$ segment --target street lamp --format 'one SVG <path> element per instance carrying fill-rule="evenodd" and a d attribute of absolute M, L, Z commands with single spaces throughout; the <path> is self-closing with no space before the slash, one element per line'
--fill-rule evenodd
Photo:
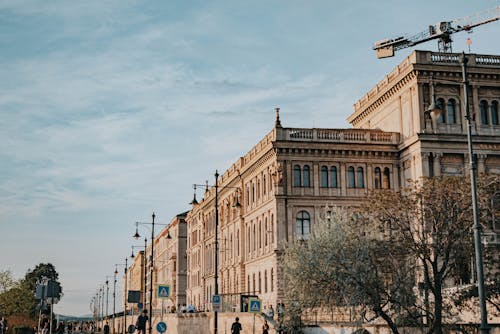
<path fill-rule="evenodd" d="M 142 297 L 143 301 L 143 307 L 145 307 L 146 303 L 146 283 L 147 278 L 146 271 L 147 266 L 146 265 L 146 260 L 147 238 L 144 238 L 144 244 L 143 246 L 139 245 L 135 245 L 131 246 L 132 250 L 131 256 L 130 257 L 131 259 L 135 258 L 134 252 L 134 248 L 144 248 L 143 257 L 142 256 L 143 278 L 143 289 L 142 293 L 143 293 Z M 137 235 L 138 235 L 138 231 L 136 230 Z"/>
<path fill-rule="evenodd" d="M 471 124 L 471 118 L 468 99 L 469 93 L 467 73 L 467 67 L 468 59 L 463 51 L 460 58 L 460 62 L 462 69 L 462 81 L 464 89 L 465 118 L 467 125 L 467 140 L 470 168 L 471 190 L 473 213 L 473 219 L 474 241 L 478 289 L 479 302 L 481 319 L 480 330 L 482 334 L 489 334 L 489 329 L 487 321 L 487 312 L 485 298 L 483 263 L 481 236 L 481 227 L 478 216 L 477 191 L 476 170 L 477 168 L 473 152 Z M 440 114 L 441 110 L 437 108 L 433 100 L 428 112 Z"/>
<path fill-rule="evenodd" d="M 150 271 L 150 284 L 149 291 L 150 295 L 149 300 L 149 334 L 153 334 L 152 330 L 153 304 L 153 281 L 154 259 L 154 236 L 155 216 L 156 218 L 154 211 L 152 214 L 152 223 L 136 222 L 136 230 L 133 236 L 136 240 L 141 237 L 138 232 L 138 227 L 139 225 L 147 227 L 151 224 L 151 254 L 149 259 Z M 168 233 L 166 238 L 171 239 L 170 233 Z M 166 226 L 169 224 L 161 224 L 155 223 L 158 225 Z M 146 252 L 146 247 L 145 252 Z"/>
<path fill-rule="evenodd" d="M 115 328 L 116 308 L 116 287 L 117 279 L 116 279 L 118 272 L 116 266 L 115 267 L 114 275 L 113 288 L 113 315 L 112 320 L 113 334 L 115 334 L 116 333 Z"/>
<path fill-rule="evenodd" d="M 215 182 L 214 186 L 215 190 L 215 198 L 214 202 L 215 210 L 215 231 L 214 236 L 215 240 L 214 269 L 214 295 L 218 295 L 218 254 L 219 250 L 218 231 L 219 220 L 218 197 L 218 193 L 219 189 L 218 180 L 219 175 L 217 169 L 214 174 L 215 178 Z M 238 194 L 240 187 L 224 186 L 221 190 L 228 188 L 232 188 L 236 189 L 236 200 L 234 206 L 239 208 L 241 205 L 238 198 L 239 198 Z M 214 334 L 217 334 L 218 330 L 218 312 L 214 310 Z M 196 197 L 196 186 L 204 186 L 202 185 L 194 184 L 193 186 L 195 191 L 193 199 L 190 204 L 194 205 L 198 204 Z M 208 189 L 208 183 L 206 186 Z"/>
<path fill-rule="evenodd" d="M 124 265 L 123 263 L 115 264 L 115 275 L 119 274 L 118 273 L 117 266 L 119 265 L 123 265 L 124 267 L 124 274 L 125 278 L 124 287 L 124 310 L 123 315 L 124 313 L 124 319 L 123 334 L 126 334 L 127 328 L 127 288 L 128 274 L 127 276 L 128 270 L 128 260 L 126 257 Z"/>

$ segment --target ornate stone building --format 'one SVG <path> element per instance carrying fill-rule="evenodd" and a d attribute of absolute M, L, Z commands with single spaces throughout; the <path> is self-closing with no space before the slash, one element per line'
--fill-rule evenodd
<path fill-rule="evenodd" d="M 155 238 L 154 251 L 154 264 L 153 273 L 154 277 L 153 296 L 153 309 L 165 312 L 170 312 L 177 308 L 178 305 L 184 305 L 186 301 L 185 293 L 186 289 L 185 285 L 186 281 L 186 234 L 187 228 L 185 218 L 187 213 L 185 212 L 174 217 L 168 225 L 163 228 Z M 166 299 L 157 299 L 157 287 L 159 284 L 164 285 L 170 285 L 170 298 Z M 149 292 L 150 280 L 150 270 L 148 270 L 146 288 Z M 149 293 L 146 296 L 146 304 L 149 304 Z M 151 249 L 149 244 L 147 252 L 150 255 Z"/>
<path fill-rule="evenodd" d="M 238 294 L 257 294 L 264 305 L 275 304 L 284 297 L 284 287 L 279 263 L 282 243 L 297 238 L 307 239 L 311 228 L 324 212 L 324 205 L 333 205 L 346 207 L 359 205 L 368 191 L 379 188 L 399 189 L 409 179 L 444 174 L 461 174 L 466 172 L 468 159 L 463 103 L 464 99 L 459 55 L 415 51 L 354 105 L 354 112 L 348 119 L 354 129 L 307 129 L 282 127 L 277 109 L 275 126 L 260 142 L 225 171 L 218 181 L 218 242 L 218 287 L 229 308 L 236 307 Z M 500 100 L 500 56 L 469 55 L 470 109 L 473 116 L 473 138 L 479 172 L 500 173 L 500 130 L 498 104 Z M 215 188 L 207 186 L 202 201 L 193 203 L 192 209 L 187 215 L 187 302 L 201 309 L 209 309 L 210 296 L 214 294 L 215 278 Z M 443 111 L 438 115 L 427 112 L 433 98 Z M 491 240 L 498 242 L 498 229 Z"/>

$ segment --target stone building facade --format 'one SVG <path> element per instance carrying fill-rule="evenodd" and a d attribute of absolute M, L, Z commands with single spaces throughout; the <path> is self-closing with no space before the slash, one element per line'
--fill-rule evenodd
<path fill-rule="evenodd" d="M 258 295 L 265 305 L 276 305 L 284 296 L 284 287 L 280 265 L 280 257 L 283 242 L 299 238 L 307 239 L 312 225 L 324 217 L 326 205 L 347 207 L 358 206 L 369 190 L 380 188 L 398 189 L 410 179 L 417 179 L 424 176 L 464 174 L 468 169 L 468 156 L 463 104 L 464 98 L 459 55 L 415 51 L 354 105 L 354 112 L 348 119 L 353 129 L 282 128 L 278 109 L 274 128 L 246 154 L 228 168 L 218 180 L 218 287 L 229 309 L 236 309 L 238 301 L 235 297 L 239 294 Z M 500 100 L 500 56 L 469 55 L 470 110 L 473 116 L 473 139 L 479 172 L 500 173 L 500 130 L 498 104 Z M 215 291 L 215 188 L 207 185 L 202 201 L 194 203 L 186 218 L 187 226 L 187 303 L 195 305 L 199 309 L 210 309 L 210 297 Z M 427 111 L 433 99 L 444 110 L 436 117 Z M 494 242 L 500 242 L 498 229 L 491 232 Z"/>
<path fill-rule="evenodd" d="M 154 308 L 161 308 L 163 303 L 164 312 L 171 312 L 180 305 L 186 305 L 186 299 L 186 249 L 187 225 L 185 220 L 187 212 L 176 215 L 170 222 L 155 238 L 154 265 L 154 281 L 156 285 L 161 284 L 170 286 L 170 298 L 165 300 L 158 300 L 156 292 L 153 295 L 153 304 Z"/>

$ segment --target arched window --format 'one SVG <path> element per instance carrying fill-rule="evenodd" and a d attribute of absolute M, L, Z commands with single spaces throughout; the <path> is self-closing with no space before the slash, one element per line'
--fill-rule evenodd
<path fill-rule="evenodd" d="M 390 171 L 388 167 L 384 168 L 383 179 L 383 188 L 386 189 L 390 189 Z"/>
<path fill-rule="evenodd" d="M 253 225 L 253 250 L 255 251 L 257 248 L 257 244 L 256 229 L 255 222 Z"/>
<path fill-rule="evenodd" d="M 264 232 L 264 242 L 265 240 L 264 245 L 267 246 L 268 244 L 268 221 L 267 217 L 265 217 Z"/>
<path fill-rule="evenodd" d="M 334 166 L 333 165 L 330 169 L 330 187 L 335 188 L 337 188 L 337 168 Z"/>
<path fill-rule="evenodd" d="M 347 174 L 348 178 L 348 187 L 350 188 L 354 188 L 355 186 L 355 178 L 354 167 L 351 166 L 349 167 L 348 168 Z"/>
<path fill-rule="evenodd" d="M 263 193 L 265 196 L 266 192 L 267 184 L 266 176 L 264 173 L 263 178 Z"/>
<path fill-rule="evenodd" d="M 246 201 L 247 207 L 250 203 L 249 188 L 249 187 L 247 184 L 246 191 Z"/>
<path fill-rule="evenodd" d="M 265 270 L 264 273 L 264 293 L 267 293 L 268 291 L 268 283 L 267 270 Z"/>
<path fill-rule="evenodd" d="M 256 280 L 255 273 L 252 274 L 253 286 L 253 292 L 255 295 L 256 287 Z"/>
<path fill-rule="evenodd" d="M 293 176 L 294 174 L 293 181 L 294 187 L 301 187 L 302 182 L 301 181 L 301 169 L 299 165 L 295 165 L 294 167 L 294 171 Z"/>
<path fill-rule="evenodd" d="M 256 196 L 255 196 L 256 194 L 255 189 L 255 185 L 252 181 L 252 204 L 256 203 L 255 202 Z"/>
<path fill-rule="evenodd" d="M 436 100 L 436 106 L 437 108 L 442 110 L 442 111 L 439 116 L 437 122 L 440 123 L 444 123 L 446 122 L 445 118 L 444 107 L 445 104 L 444 99 L 440 98 Z"/>
<path fill-rule="evenodd" d="M 357 170 L 357 182 L 356 184 L 357 188 L 364 188 L 364 172 L 362 167 L 358 167 Z"/>
<path fill-rule="evenodd" d="M 454 99 L 449 99 L 447 105 L 447 116 L 446 116 L 448 125 L 449 124 L 455 124 L 456 122 L 456 103 Z"/>
<path fill-rule="evenodd" d="M 261 277 L 261 273 L 259 270 L 258 277 L 258 290 L 259 294 L 261 293 L 262 289 L 262 282 Z"/>
<path fill-rule="evenodd" d="M 271 213 L 270 223 L 271 237 L 270 243 L 273 244 L 274 242 L 274 217 Z"/>
<path fill-rule="evenodd" d="M 259 179 L 257 182 L 257 200 L 260 200 L 261 194 L 261 184 Z"/>
<path fill-rule="evenodd" d="M 310 229 L 310 216 L 308 212 L 304 211 L 301 211 L 297 213 L 296 220 L 296 234 L 298 239 L 307 240 L 309 235 Z"/>
<path fill-rule="evenodd" d="M 310 187 L 311 184 L 310 179 L 310 167 L 307 165 L 306 164 L 303 168 L 303 187 Z"/>
<path fill-rule="evenodd" d="M 493 101 L 491 105 L 491 124 L 494 125 L 499 125 L 499 114 L 498 101 Z"/>
<path fill-rule="evenodd" d="M 247 291 L 250 291 L 250 275 L 248 275 L 247 278 Z"/>
<path fill-rule="evenodd" d="M 236 243 L 237 251 L 236 249 L 237 253 L 237 256 L 241 255 L 240 254 L 240 240 L 239 229 L 236 234 L 236 239 L 237 239 Z"/>
<path fill-rule="evenodd" d="M 480 103 L 480 110 L 481 124 L 486 125 L 489 123 L 488 110 L 488 105 L 487 101 L 483 100 Z"/>
<path fill-rule="evenodd" d="M 375 189 L 379 189 L 381 188 L 382 180 L 381 173 L 381 169 L 378 167 L 377 166 L 374 170 L 374 185 Z"/>
<path fill-rule="evenodd" d="M 328 187 L 328 167 L 326 166 L 322 166 L 321 169 L 321 187 L 326 188 Z"/>
<path fill-rule="evenodd" d="M 258 243 L 259 249 L 262 248 L 262 224 L 261 220 L 259 220 L 258 237 Z"/>
<path fill-rule="evenodd" d="M 251 246 L 251 229 L 249 225 L 247 233 L 247 253 L 250 253 L 252 251 Z"/>

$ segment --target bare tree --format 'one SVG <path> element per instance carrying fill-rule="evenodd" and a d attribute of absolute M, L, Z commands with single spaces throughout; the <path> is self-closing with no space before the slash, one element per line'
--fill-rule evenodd
<path fill-rule="evenodd" d="M 344 210 L 336 209 L 331 219 L 321 219 L 315 226 L 308 240 L 297 240 L 284 246 L 284 269 L 288 298 L 294 300 L 305 308 L 310 308 L 333 305 L 340 308 L 350 307 L 366 321 L 382 318 L 395 334 L 400 326 L 424 326 L 428 333 L 442 334 L 443 315 L 454 306 L 443 294 L 445 287 L 473 282 L 471 261 L 473 252 L 472 214 L 469 178 L 461 177 L 437 177 L 414 182 L 400 191 L 378 190 L 369 195 L 361 208 L 357 209 L 355 214 L 349 214 Z M 488 202 L 498 185 L 499 176 L 479 179 L 480 217 L 482 223 L 488 224 Z M 495 265 L 498 273 L 498 260 Z"/>
<path fill-rule="evenodd" d="M 298 240 L 285 246 L 285 255 L 284 268 L 287 285 L 286 290 L 289 299 L 293 300 L 305 308 L 335 306 L 341 310 L 352 309 L 366 321 L 381 317 L 385 321 L 394 333 L 398 333 L 398 321 L 411 315 L 412 308 L 408 306 L 414 304 L 413 288 L 414 284 L 413 264 L 405 254 L 405 250 L 380 238 L 379 234 L 366 229 L 356 215 L 351 215 L 344 210 L 335 209 L 331 219 L 322 221 L 315 226 L 308 240 Z"/>
<path fill-rule="evenodd" d="M 444 298 L 443 289 L 448 286 L 455 286 L 473 282 L 471 261 L 473 252 L 473 235 L 472 230 L 473 222 L 470 186 L 467 177 L 445 177 L 425 178 L 398 192 L 390 191 L 374 192 L 367 200 L 363 210 L 366 225 L 384 227 L 392 234 L 391 240 L 405 248 L 411 257 L 415 258 L 419 267 L 417 274 L 419 285 L 424 294 L 422 311 L 429 333 L 442 334 L 443 316 L 444 312 L 451 309 L 452 304 Z M 479 185 L 481 221 L 486 226 L 485 214 L 487 198 L 491 198 L 487 184 L 498 184 L 498 175 L 481 178 Z"/>

